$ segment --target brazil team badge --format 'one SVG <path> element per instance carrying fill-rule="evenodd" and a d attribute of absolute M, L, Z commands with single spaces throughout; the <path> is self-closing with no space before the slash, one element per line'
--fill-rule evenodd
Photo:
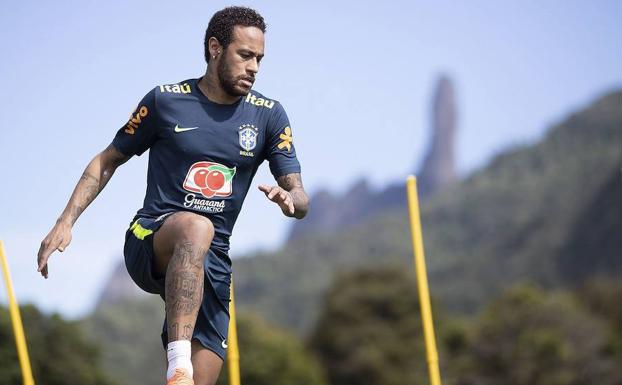
<path fill-rule="evenodd" d="M 253 150 L 256 146 L 258 131 L 254 125 L 250 124 L 245 124 L 239 127 L 239 143 L 242 149 L 247 152 Z"/>

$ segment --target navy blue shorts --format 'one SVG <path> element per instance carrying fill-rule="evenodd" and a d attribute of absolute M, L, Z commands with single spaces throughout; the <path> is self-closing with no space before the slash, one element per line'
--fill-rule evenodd
<path fill-rule="evenodd" d="M 192 339 L 197 340 L 206 348 L 216 353 L 220 358 L 225 359 L 226 340 L 228 331 L 229 321 L 230 286 L 231 278 L 229 259 L 226 252 L 212 246 L 206 256 L 204 266 L 204 286 L 203 301 L 199 310 Z M 139 218 L 134 221 L 126 233 L 124 252 L 126 267 L 130 276 L 140 288 L 150 293 L 159 294 L 164 300 L 165 282 L 164 277 L 158 277 L 154 272 L 153 234 L 159 229 L 169 215 L 169 214 L 156 218 Z M 161 337 L 165 350 L 168 342 L 167 324 L 165 318 Z"/>

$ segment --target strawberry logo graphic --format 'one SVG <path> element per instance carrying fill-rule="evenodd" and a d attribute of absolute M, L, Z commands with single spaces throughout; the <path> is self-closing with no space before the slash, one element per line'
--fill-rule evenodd
<path fill-rule="evenodd" d="M 220 197 L 226 197 L 232 195 L 232 185 L 233 177 L 236 172 L 236 168 L 229 168 L 221 164 L 212 162 L 197 162 L 191 166 L 185 179 L 183 186 L 185 190 L 197 193 L 201 193 L 205 198 Z"/>

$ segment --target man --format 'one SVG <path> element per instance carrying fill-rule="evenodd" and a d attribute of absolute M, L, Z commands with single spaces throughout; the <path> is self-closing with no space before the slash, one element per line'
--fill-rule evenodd
<path fill-rule="evenodd" d="M 224 359 L 229 318 L 228 310 L 231 262 L 228 256 L 229 236 L 253 177 L 263 160 L 267 159 L 278 186 L 259 185 L 259 189 L 288 216 L 303 219 L 308 209 L 308 198 L 303 187 L 287 115 L 279 103 L 251 90 L 264 52 L 264 35 L 266 28 L 263 18 L 251 8 L 229 7 L 214 14 L 207 28 L 204 45 L 207 68 L 204 77 L 156 87 L 143 98 L 126 125 L 118 131 L 111 145 L 93 158 L 82 175 L 65 209 L 41 245 L 38 255 L 38 271 L 47 279 L 49 255 L 56 250 L 63 251 L 71 241 L 71 228 L 79 216 L 105 186 L 117 168 L 133 156 L 150 149 L 147 188 L 144 205 L 135 216 L 126 234 L 124 252 L 126 265 L 131 277 L 143 290 L 160 295 L 165 301 L 166 317 L 162 334 L 163 343 L 167 348 L 167 384 L 215 384 Z"/>

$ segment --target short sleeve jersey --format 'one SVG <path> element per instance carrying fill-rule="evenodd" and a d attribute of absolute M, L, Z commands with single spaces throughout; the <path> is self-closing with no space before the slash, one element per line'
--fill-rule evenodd
<path fill-rule="evenodd" d="M 198 79 L 190 79 L 176 84 L 157 86 L 144 97 L 130 117 L 129 121 L 117 133 L 112 143 L 124 155 L 140 155 L 150 148 L 149 157 L 146 194 L 143 206 L 135 216 L 153 218 L 176 211 L 191 211 L 211 219 L 215 229 L 215 236 L 212 244 L 224 251 L 228 250 L 230 236 L 253 177 L 261 163 L 267 159 L 274 177 L 301 172 L 292 140 L 292 132 L 288 118 L 281 104 L 254 91 L 230 105 L 217 104 L 209 100 L 198 88 Z"/>

